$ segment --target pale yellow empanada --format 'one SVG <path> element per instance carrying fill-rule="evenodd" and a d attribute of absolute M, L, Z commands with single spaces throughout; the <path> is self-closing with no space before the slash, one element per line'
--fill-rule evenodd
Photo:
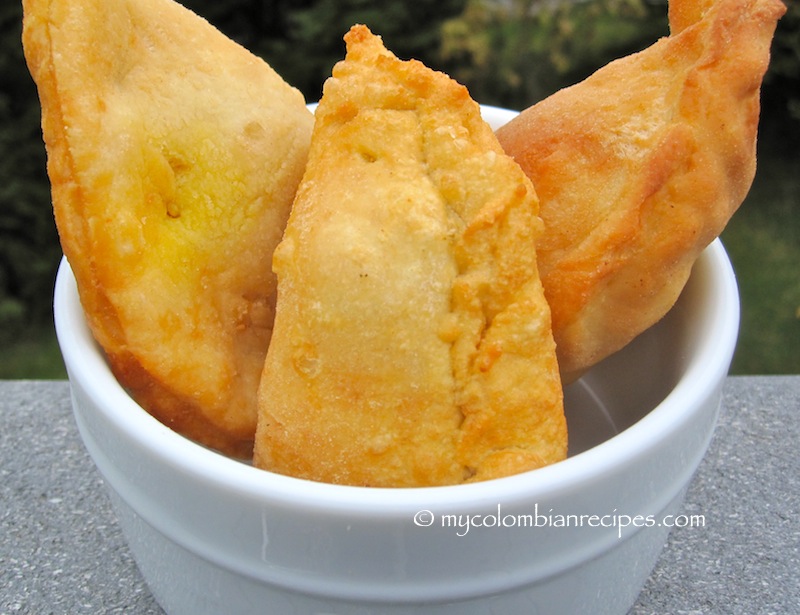
<path fill-rule="evenodd" d="M 538 277 L 534 250 L 528 249 L 541 232 L 534 189 L 516 163 L 506 156 L 464 87 L 414 61 L 397 60 L 365 26 L 356 26 L 346 35 L 347 58 L 333 69 L 317 111 L 309 160 L 284 237 L 273 257 L 279 291 L 274 333 L 262 377 L 255 463 L 262 468 L 307 479 L 355 485 L 391 487 L 440 485 L 505 476 L 561 460 L 566 456 L 567 434 L 549 312 Z"/>
<path fill-rule="evenodd" d="M 300 93 L 289 86 L 266 64 L 221 34 L 204 20 L 171 0 L 25 0 L 23 41 L 26 58 L 40 94 L 54 210 L 63 249 L 74 272 L 89 324 L 120 383 L 152 414 L 184 435 L 236 456 L 251 454 L 256 422 L 256 391 L 271 332 L 276 284 L 270 265 L 305 164 L 313 120 Z"/>

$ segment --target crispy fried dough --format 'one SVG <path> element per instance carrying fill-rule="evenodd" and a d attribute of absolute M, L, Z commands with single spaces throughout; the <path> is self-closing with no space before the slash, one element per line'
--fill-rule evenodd
<path fill-rule="evenodd" d="M 276 283 L 270 264 L 304 168 L 313 120 L 300 93 L 288 86 L 268 65 L 222 35 L 204 20 L 170 0 L 25 0 L 23 41 L 26 57 L 40 94 L 54 210 L 62 246 L 74 272 L 88 321 L 118 380 L 153 415 L 183 434 L 233 455 L 250 455 L 256 424 L 256 392 L 271 331 Z"/>
<path fill-rule="evenodd" d="M 581 83 L 561 91 L 530 108 L 496 133 L 505 151 L 517 160 L 532 180 L 541 201 L 541 214 L 546 230 L 536 247 L 542 281 L 552 312 L 554 333 L 563 379 L 569 381 L 659 320 L 676 301 L 698 255 L 722 230 L 749 190 L 755 171 L 755 145 L 759 112 L 759 88 L 768 64 L 770 43 L 777 21 L 786 8 L 776 0 L 726 0 L 695 2 L 676 0 L 669 9 L 673 33 L 640 53 L 612 62 Z"/>
<path fill-rule="evenodd" d="M 541 232 L 534 189 L 517 165 L 503 151 L 464 87 L 415 61 L 399 61 L 362 25 L 346 34 L 347 57 L 335 67 L 319 105 L 308 164 L 284 237 L 273 258 L 279 289 L 274 333 L 262 377 L 255 465 L 272 471 L 325 482 L 388 487 L 440 485 L 505 476 L 563 459 L 566 453 L 566 431 L 561 390 L 548 309 L 538 277 L 534 251 L 525 249 Z"/>

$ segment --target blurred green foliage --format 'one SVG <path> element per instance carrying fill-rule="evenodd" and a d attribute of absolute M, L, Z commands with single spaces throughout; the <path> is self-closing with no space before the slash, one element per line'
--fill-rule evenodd
<path fill-rule="evenodd" d="M 800 2 L 796 0 L 786 0 L 787 12 L 781 20 L 776 31 L 772 47 L 772 54 L 769 71 L 766 80 L 769 103 L 777 102 L 778 106 L 785 100 L 787 110 L 796 123 L 793 125 L 794 135 L 794 144 L 797 145 L 797 132 L 800 121 L 800 77 Z"/>
<path fill-rule="evenodd" d="M 16 337 L 29 327 L 46 321 L 51 315 L 53 278 L 60 251 L 50 209 L 49 190 L 45 167 L 45 157 L 40 128 L 40 113 L 35 87 L 25 68 L 20 42 L 21 28 L 21 8 L 15 3 L 0 4 L 0 151 L 0 344 Z"/>
<path fill-rule="evenodd" d="M 800 201 L 800 157 L 777 156 L 773 153 L 762 156 L 754 183 L 746 199 L 723 233 L 722 238 L 735 270 L 741 298 L 741 320 L 740 333 L 732 368 L 733 373 L 800 373 L 800 272 L 800 222 L 796 209 Z"/>
<path fill-rule="evenodd" d="M 643 0 L 607 0 L 591 2 L 554 3 L 537 0 L 512 0 L 500 3 L 487 2 L 483 0 L 470 0 L 462 15 L 445 23 L 442 33 L 441 56 L 447 72 L 470 88 L 473 97 L 484 103 L 522 109 L 545 97 L 563 86 L 578 82 L 609 61 L 642 49 L 668 33 L 666 3 L 648 3 Z"/>
<path fill-rule="evenodd" d="M 436 65 L 440 41 L 440 32 L 443 21 L 461 14 L 467 0 L 416 0 L 412 3 L 398 2 L 376 2 L 367 0 L 230 0 L 219 2 L 204 0 L 185 0 L 185 5 L 205 17 L 230 37 L 264 59 L 292 85 L 301 90 L 309 101 L 319 100 L 323 81 L 330 75 L 333 65 L 345 55 L 343 36 L 353 24 L 366 24 L 373 32 L 382 36 L 386 45 L 401 58 L 414 57 L 432 66 Z"/>
<path fill-rule="evenodd" d="M 668 33 L 666 0 L 417 0 L 413 3 L 346 0 L 187 0 L 183 3 L 268 62 L 309 100 L 317 100 L 334 63 L 344 57 L 343 35 L 353 23 L 366 23 L 400 58 L 416 58 L 464 83 L 479 102 L 521 109 L 562 87 L 576 82 L 614 58 L 640 50 Z M 0 348 L 31 352 L 45 330 L 44 352 L 53 353 L 51 311 L 53 280 L 61 253 L 52 217 L 36 90 L 26 68 L 20 42 L 22 11 L 19 1 L 0 4 Z M 783 194 L 782 203 L 798 203 L 798 172 L 800 147 L 800 1 L 790 0 L 787 15 L 781 20 L 774 41 L 771 68 L 764 82 L 760 150 L 761 161 L 778 156 L 786 173 L 771 179 L 767 190 L 756 190 L 745 206 L 761 211 L 755 217 L 763 221 L 771 218 L 769 203 L 757 200 Z M 783 233 L 790 247 L 796 238 L 797 216 L 791 215 L 787 224 L 769 226 L 769 233 Z M 770 313 L 772 297 L 758 298 L 765 286 L 760 284 L 751 302 L 763 301 L 765 309 L 753 308 L 753 314 Z M 800 328 L 800 301 L 785 308 L 795 315 L 780 326 Z M 743 368 L 755 372 L 777 370 L 756 361 Z M 751 241 L 742 230 L 730 234 L 739 242 Z M 790 263 L 782 274 L 791 276 L 797 263 Z M 18 373 L 4 369 L 0 357 L 0 376 Z M 796 258 L 797 251 L 788 249 L 786 258 Z M 31 377 L 42 377 L 32 367 Z M 749 321 L 756 322 L 760 317 L 751 314 Z M 777 240 L 761 238 L 766 245 Z M 772 336 L 780 344 L 780 332 Z"/>

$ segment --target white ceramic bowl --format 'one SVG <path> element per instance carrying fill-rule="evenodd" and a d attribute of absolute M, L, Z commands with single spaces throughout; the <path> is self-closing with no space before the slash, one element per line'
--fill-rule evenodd
<path fill-rule="evenodd" d="M 106 482 L 122 528 L 137 563 L 160 605 L 170 614 L 441 614 L 624 614 L 634 602 L 651 571 L 672 525 L 690 522 L 678 515 L 684 493 L 710 441 L 738 332 L 739 302 L 734 273 L 719 240 L 702 254 L 678 303 L 665 319 L 566 389 L 571 458 L 534 472 L 476 484 L 418 489 L 375 489 L 322 484 L 271 474 L 219 455 L 176 434 L 143 411 L 116 382 L 86 325 L 71 271 L 65 260 L 59 270 L 54 301 L 58 337 L 70 379 L 75 416 L 85 445 Z M 501 124 L 513 113 L 488 107 L 483 110 L 490 123 Z"/>

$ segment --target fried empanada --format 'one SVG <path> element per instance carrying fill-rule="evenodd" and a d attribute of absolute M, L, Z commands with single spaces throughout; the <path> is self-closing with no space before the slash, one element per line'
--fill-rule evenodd
<path fill-rule="evenodd" d="M 699 254 L 723 229 L 748 192 L 755 170 L 760 85 L 768 64 L 770 45 L 776 23 L 786 8 L 777 0 L 722 0 L 701 3 L 677 0 L 671 3 L 672 34 L 639 53 L 610 63 L 582 82 L 558 92 L 520 114 L 496 133 L 505 151 L 519 163 L 531 179 L 541 200 L 541 214 L 546 230 L 536 246 L 541 277 L 552 312 L 554 334 L 563 378 L 568 382 L 659 320 L 675 303 Z"/>
<path fill-rule="evenodd" d="M 256 392 L 272 327 L 276 282 L 270 264 L 305 165 L 313 120 L 300 93 L 284 82 L 269 66 L 224 36 L 203 19 L 171 0 L 25 0 L 23 43 L 28 64 L 39 91 L 54 210 L 63 250 L 74 272 L 89 325 L 120 383 L 154 416 L 190 438 L 238 457 L 251 455 L 256 423 Z"/>
<path fill-rule="evenodd" d="M 565 458 L 567 441 L 561 389 L 547 305 L 539 282 L 534 251 L 526 249 L 541 233 L 534 189 L 516 163 L 506 156 L 465 88 L 418 62 L 397 60 L 365 26 L 354 26 L 346 36 L 347 54 L 326 83 L 317 112 L 308 165 L 283 238 L 273 257 L 279 288 L 275 327 L 261 383 L 255 466 L 277 472 L 325 482 L 386 487 L 441 485 L 499 477 L 539 467 Z"/>

